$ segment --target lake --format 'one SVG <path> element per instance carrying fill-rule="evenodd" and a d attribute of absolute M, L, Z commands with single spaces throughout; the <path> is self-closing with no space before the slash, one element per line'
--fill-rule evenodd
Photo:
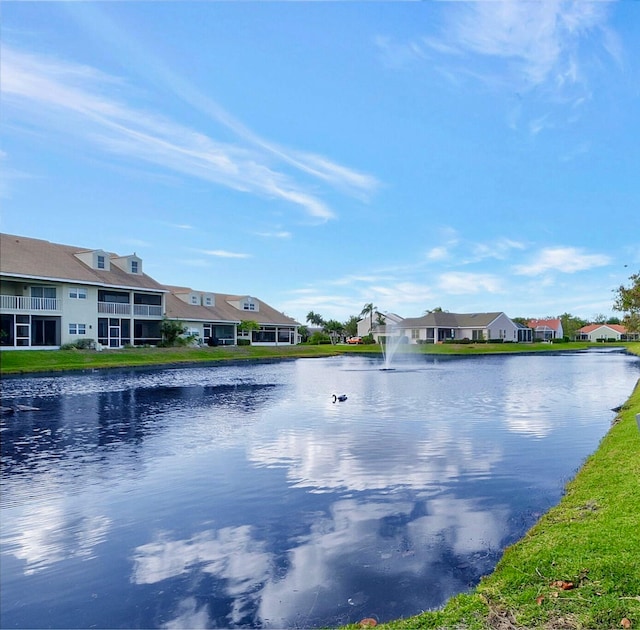
<path fill-rule="evenodd" d="M 89 373 L 3 379 L 3 405 L 37 407 L 1 417 L 2 442 L 0 571 L 2 628 L 302 628 L 336 626 L 371 616 L 381 622 L 443 605 L 450 596 L 468 590 L 493 569 L 505 546 L 519 539 L 561 497 L 563 488 L 607 431 L 615 415 L 612 409 L 627 400 L 640 376 L 639 358 L 604 348 L 600 351 L 536 355 L 398 358 L 393 371 L 382 371 L 380 357 L 354 356 L 173 369 L 97 371 Z M 344 402 L 333 402 L 333 394 L 348 396 Z"/>

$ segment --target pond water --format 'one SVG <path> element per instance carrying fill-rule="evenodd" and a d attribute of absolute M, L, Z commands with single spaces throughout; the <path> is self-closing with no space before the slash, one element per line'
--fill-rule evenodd
<path fill-rule="evenodd" d="M 39 408 L 2 416 L 1 539 L 1 627 L 6 628 L 300 628 L 336 626 L 371 616 L 381 622 L 440 606 L 452 595 L 470 589 L 494 567 L 504 547 L 518 539 L 561 495 L 563 487 L 606 432 L 615 414 L 611 409 L 627 400 L 640 374 L 640 360 L 618 351 L 570 354 L 459 358 L 423 357 L 397 362 L 395 371 L 380 371 L 381 359 L 359 356 L 175 369 L 110 371 L 3 380 L 3 405 Z M 333 403 L 333 394 L 347 394 L 347 401 Z"/>

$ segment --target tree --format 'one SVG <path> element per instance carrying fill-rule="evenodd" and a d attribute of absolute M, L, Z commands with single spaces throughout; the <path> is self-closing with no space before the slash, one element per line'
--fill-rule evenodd
<path fill-rule="evenodd" d="M 351 315 L 348 320 L 344 324 L 344 332 L 348 337 L 352 337 L 357 336 L 358 330 L 358 317 L 354 315 Z"/>
<path fill-rule="evenodd" d="M 307 314 L 306 321 L 313 325 L 318 326 L 323 326 L 324 324 L 324 320 L 321 315 L 318 314 L 311 311 Z"/>
<path fill-rule="evenodd" d="M 438 306 L 433 309 L 428 309 L 424 311 L 424 314 L 427 315 L 432 313 L 436 313 L 449 312 Z"/>
<path fill-rule="evenodd" d="M 569 313 L 565 313 L 559 316 L 562 325 L 563 333 L 565 336 L 571 339 L 575 339 L 577 331 L 588 323 L 587 321 L 576 316 L 574 316 Z"/>
<path fill-rule="evenodd" d="M 368 315 L 370 319 L 370 323 L 369 334 L 371 334 L 373 330 L 373 315 L 377 308 L 372 302 L 365 304 L 359 316 L 363 318 Z"/>
<path fill-rule="evenodd" d="M 256 331 L 260 330 L 260 325 L 257 321 L 253 320 L 246 320 L 237 325 L 237 330 L 241 332 L 247 332 L 251 333 L 252 331 Z M 246 344 L 246 340 L 244 343 Z"/>
<path fill-rule="evenodd" d="M 168 347 L 178 345 L 180 336 L 186 334 L 188 329 L 183 322 L 176 320 L 169 319 L 165 317 L 160 324 L 160 330 L 162 337 L 162 341 L 161 345 Z"/>
<path fill-rule="evenodd" d="M 613 307 L 613 309 L 624 313 L 622 322 L 629 332 L 640 332 L 640 272 L 630 276 L 631 286 L 627 287 L 623 285 L 619 286 L 615 291 L 617 294 Z"/>
<path fill-rule="evenodd" d="M 332 344 L 335 345 L 339 337 L 343 334 L 344 328 L 343 324 L 336 320 L 329 320 L 323 323 L 323 330 L 330 336 Z"/>
<path fill-rule="evenodd" d="M 298 327 L 298 334 L 300 335 L 301 341 L 302 343 L 306 343 L 309 337 L 310 333 L 308 328 L 306 325 L 302 325 Z"/>

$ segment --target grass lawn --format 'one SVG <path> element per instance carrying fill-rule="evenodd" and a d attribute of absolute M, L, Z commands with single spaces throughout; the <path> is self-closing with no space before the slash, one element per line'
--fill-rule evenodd
<path fill-rule="evenodd" d="M 99 352 L 88 350 L 0 350 L 0 375 L 12 374 L 121 367 L 173 364 L 205 363 L 226 360 L 256 360 L 326 356 L 351 353 L 381 354 L 380 345 L 354 345 L 340 344 L 335 346 L 327 345 L 307 345 L 268 347 L 248 346 L 227 346 L 196 348 L 135 348 L 106 350 Z M 467 355 L 494 353 L 541 352 L 573 350 L 580 350 L 590 347 L 590 343 L 574 342 L 565 344 L 536 343 L 532 344 L 440 344 L 402 346 L 400 351 L 421 354 L 444 354 Z"/>

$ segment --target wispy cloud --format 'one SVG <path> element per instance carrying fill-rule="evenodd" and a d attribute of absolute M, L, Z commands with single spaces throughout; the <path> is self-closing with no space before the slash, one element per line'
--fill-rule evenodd
<path fill-rule="evenodd" d="M 517 275 L 534 276 L 549 272 L 568 273 L 573 273 L 607 265 L 611 262 L 610 257 L 602 254 L 588 254 L 582 248 L 567 247 L 549 247 L 541 250 L 529 263 L 515 266 L 514 270 Z"/>
<path fill-rule="evenodd" d="M 251 258 L 251 254 L 232 252 L 225 250 L 221 250 L 217 249 L 215 250 L 203 250 L 202 253 L 209 256 L 224 258 L 231 258 L 240 259 Z"/>
<path fill-rule="evenodd" d="M 292 235 L 291 232 L 283 230 L 273 232 L 255 232 L 256 235 L 264 238 L 287 239 L 291 238 Z"/>
<path fill-rule="evenodd" d="M 438 284 L 441 291 L 448 294 L 460 295 L 465 294 L 476 294 L 481 292 L 496 293 L 501 293 L 503 290 L 500 278 L 491 274 L 481 273 L 450 272 L 439 275 Z"/>
<path fill-rule="evenodd" d="M 431 49 L 442 54 L 473 54 L 504 63 L 502 67 L 494 67 L 490 79 L 495 80 L 496 72 L 502 73 L 511 85 L 517 85 L 517 77 L 523 77 L 520 88 L 544 86 L 557 89 L 584 81 L 585 60 L 580 57 L 580 43 L 583 38 L 599 36 L 603 51 L 618 61 L 621 53 L 615 34 L 607 27 L 608 11 L 607 3 L 552 0 L 546 2 L 481 2 L 465 3 L 446 11 L 446 25 L 439 37 L 428 38 L 424 41 Z"/>
<path fill-rule="evenodd" d="M 285 170 L 292 167 L 305 175 L 360 196 L 365 196 L 378 186 L 375 178 L 334 163 L 325 157 L 294 150 L 287 151 L 260 138 L 199 94 L 191 94 L 191 101 L 216 112 L 216 120 L 237 132 L 241 141 L 235 144 L 218 141 L 208 135 L 156 114 L 127 104 L 121 97 L 127 93 L 127 85 L 118 79 L 107 75 L 94 68 L 19 51 L 9 46 L 2 46 L 2 79 L 3 107 L 14 117 L 26 116 L 29 125 L 37 125 L 52 133 L 64 134 L 78 142 L 88 142 L 101 150 L 132 160 L 153 164 L 171 171 L 241 191 L 287 202 L 300 207 L 314 219 L 325 221 L 334 217 L 334 212 L 318 194 L 307 191 L 306 186 Z M 117 85 L 118 98 L 110 94 Z"/>

